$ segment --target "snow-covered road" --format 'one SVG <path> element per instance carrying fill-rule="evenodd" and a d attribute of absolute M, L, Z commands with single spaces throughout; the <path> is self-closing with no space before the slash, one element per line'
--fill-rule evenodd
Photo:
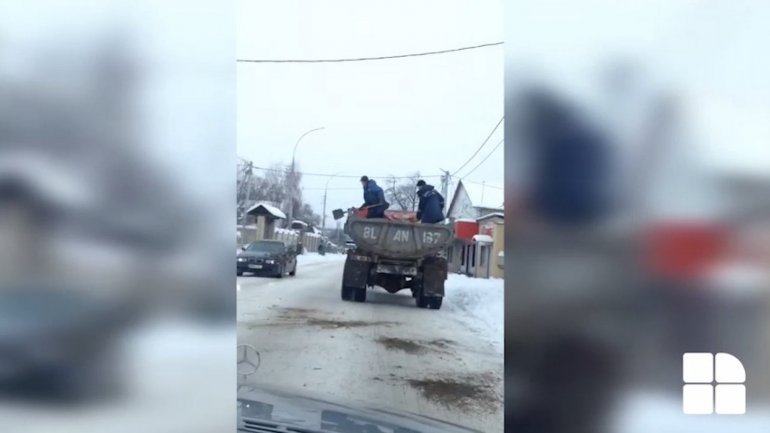
<path fill-rule="evenodd" d="M 301 255 L 296 277 L 277 279 L 246 276 L 238 278 L 238 342 L 252 345 L 260 352 L 261 364 L 258 371 L 247 379 L 249 383 L 322 398 L 334 402 L 355 402 L 397 411 L 415 413 L 489 432 L 503 431 L 502 392 L 503 358 L 501 341 L 491 341 L 488 326 L 470 327 L 467 315 L 471 311 L 452 304 L 449 295 L 442 310 L 418 310 L 408 290 L 393 296 L 380 289 L 368 293 L 367 303 L 342 302 L 339 291 L 344 259 L 343 255 Z M 463 284 L 459 279 L 452 284 Z"/>

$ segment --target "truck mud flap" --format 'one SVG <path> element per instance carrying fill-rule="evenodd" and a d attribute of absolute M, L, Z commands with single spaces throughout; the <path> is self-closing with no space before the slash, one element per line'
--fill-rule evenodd
<path fill-rule="evenodd" d="M 426 296 L 444 296 L 444 285 L 448 272 L 448 265 L 446 260 L 438 257 L 431 257 L 425 259 L 423 263 L 423 290 Z"/>
<path fill-rule="evenodd" d="M 343 277 L 343 286 L 353 288 L 366 288 L 369 274 L 370 263 L 361 261 L 353 260 L 349 257 L 345 263 Z"/>

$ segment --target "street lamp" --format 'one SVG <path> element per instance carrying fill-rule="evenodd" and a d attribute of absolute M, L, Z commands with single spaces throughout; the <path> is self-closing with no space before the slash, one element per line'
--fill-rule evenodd
<path fill-rule="evenodd" d="M 334 174 L 327 180 L 324 191 L 323 211 L 322 222 L 322 231 L 325 230 L 325 229 L 326 208 L 328 187 L 331 180 L 342 172 L 338 172 Z"/>
<path fill-rule="evenodd" d="M 313 132 L 325 129 L 325 127 L 319 127 L 307 131 L 301 135 L 295 144 L 292 155 L 291 169 L 290 174 L 290 197 L 289 212 L 288 221 L 289 227 L 293 220 L 293 210 L 294 204 L 293 200 L 295 196 L 295 163 L 296 151 L 299 144 L 304 137 Z"/>

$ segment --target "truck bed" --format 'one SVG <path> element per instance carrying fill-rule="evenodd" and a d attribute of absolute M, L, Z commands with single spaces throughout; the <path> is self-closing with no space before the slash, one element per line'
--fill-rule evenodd
<path fill-rule="evenodd" d="M 345 231 L 353 240 L 359 249 L 371 254 L 386 257 L 402 259 L 415 259 L 436 254 L 452 241 L 453 231 L 450 225 L 438 224 L 425 224 L 392 218 L 369 219 L 351 216 L 345 226 Z"/>

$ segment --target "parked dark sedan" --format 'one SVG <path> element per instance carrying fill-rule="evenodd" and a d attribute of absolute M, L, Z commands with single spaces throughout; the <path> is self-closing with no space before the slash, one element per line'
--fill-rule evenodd
<path fill-rule="evenodd" d="M 281 278 L 288 273 L 292 276 L 296 275 L 297 265 L 297 255 L 295 249 L 287 246 L 281 241 L 269 240 L 260 240 L 250 244 L 241 252 L 237 255 L 237 275 L 240 276 L 247 273 L 271 275 Z"/>
<path fill-rule="evenodd" d="M 131 319 L 131 311 L 114 299 L 101 299 L 89 293 L 58 285 L 54 287 L 26 286 L 0 289 L 0 395 L 35 399 L 39 401 L 50 399 L 71 401 L 104 397 L 121 386 L 121 380 L 115 365 L 116 348 L 124 330 Z"/>

